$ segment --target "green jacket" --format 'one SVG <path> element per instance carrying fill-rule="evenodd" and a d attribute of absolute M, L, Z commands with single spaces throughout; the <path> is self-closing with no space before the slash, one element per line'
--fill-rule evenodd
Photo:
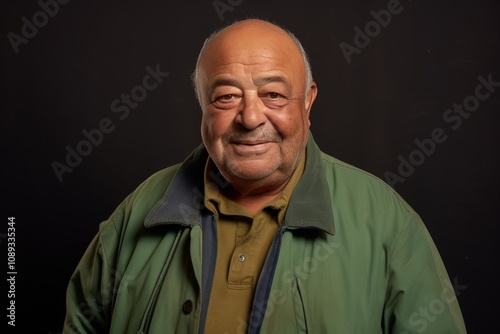
<path fill-rule="evenodd" d="M 248 324 L 241 318 L 241 329 L 248 327 L 248 333 L 339 333 L 343 334 L 412 333 L 467 333 L 455 293 L 437 249 L 419 216 L 385 183 L 368 173 L 340 161 L 321 152 L 310 136 L 305 171 L 292 196 L 284 221 L 273 242 L 257 285 L 252 313 Z M 67 312 L 63 333 L 202 333 L 216 257 L 216 225 L 211 214 L 203 205 L 203 170 L 207 157 L 207 151 L 201 145 L 183 164 L 167 168 L 151 176 L 123 201 L 109 219 L 101 223 L 99 231 L 82 258 L 69 282 L 67 294 Z M 224 179 L 213 176 L 223 186 Z"/>

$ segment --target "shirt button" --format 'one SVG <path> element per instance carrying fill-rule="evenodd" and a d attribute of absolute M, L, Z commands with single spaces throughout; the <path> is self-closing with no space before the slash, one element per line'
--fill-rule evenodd
<path fill-rule="evenodd" d="M 193 302 L 191 300 L 187 300 L 183 303 L 182 307 L 182 311 L 186 314 L 188 314 L 192 312 L 193 308 Z"/>
<path fill-rule="evenodd" d="M 246 258 L 244 254 L 239 254 L 238 256 L 238 260 L 241 262 L 245 261 Z"/>

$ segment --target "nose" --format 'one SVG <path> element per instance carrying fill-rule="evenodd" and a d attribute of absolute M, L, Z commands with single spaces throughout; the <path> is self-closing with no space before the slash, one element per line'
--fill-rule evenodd
<path fill-rule="evenodd" d="M 267 121 L 266 112 L 266 108 L 264 104 L 260 98 L 255 94 L 245 94 L 238 114 L 236 117 L 236 122 L 240 124 L 246 128 L 250 130 L 254 129 L 265 123 Z"/>

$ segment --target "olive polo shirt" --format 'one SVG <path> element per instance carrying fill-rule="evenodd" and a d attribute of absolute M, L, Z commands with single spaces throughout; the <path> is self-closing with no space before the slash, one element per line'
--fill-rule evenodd
<path fill-rule="evenodd" d="M 242 206 L 229 199 L 215 182 L 211 182 L 208 176 L 210 172 L 216 170 L 215 163 L 208 157 L 205 169 L 205 206 L 215 214 L 217 225 L 217 258 L 207 314 L 205 333 L 235 333 L 246 332 L 255 288 L 269 248 L 281 222 L 283 221 L 290 198 L 294 189 L 301 177 L 305 166 L 305 152 L 289 181 L 282 191 L 272 200 L 265 205 L 253 216 Z"/>

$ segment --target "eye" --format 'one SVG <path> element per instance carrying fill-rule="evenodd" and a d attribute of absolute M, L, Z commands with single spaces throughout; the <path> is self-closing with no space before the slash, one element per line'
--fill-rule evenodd
<path fill-rule="evenodd" d="M 235 96 L 231 94 L 226 94 L 228 95 L 224 95 L 216 99 L 216 100 L 225 101 L 229 101 Z"/>
<path fill-rule="evenodd" d="M 218 103 L 226 103 L 231 102 L 235 99 L 235 95 L 231 94 L 226 94 L 216 97 L 212 102 L 213 104 Z"/>
<path fill-rule="evenodd" d="M 274 92 L 272 92 L 268 94 L 269 98 L 273 99 L 277 99 L 281 97 L 282 97 L 282 95 L 278 93 Z"/>
<path fill-rule="evenodd" d="M 240 96 L 239 95 L 231 94 L 226 94 L 218 96 L 210 103 L 217 108 L 222 109 L 229 109 L 234 107 L 237 106 L 240 100 Z"/>
<path fill-rule="evenodd" d="M 284 107 L 288 102 L 288 99 L 282 94 L 273 91 L 269 92 L 262 93 L 261 98 L 264 103 L 267 107 L 272 109 Z"/>

